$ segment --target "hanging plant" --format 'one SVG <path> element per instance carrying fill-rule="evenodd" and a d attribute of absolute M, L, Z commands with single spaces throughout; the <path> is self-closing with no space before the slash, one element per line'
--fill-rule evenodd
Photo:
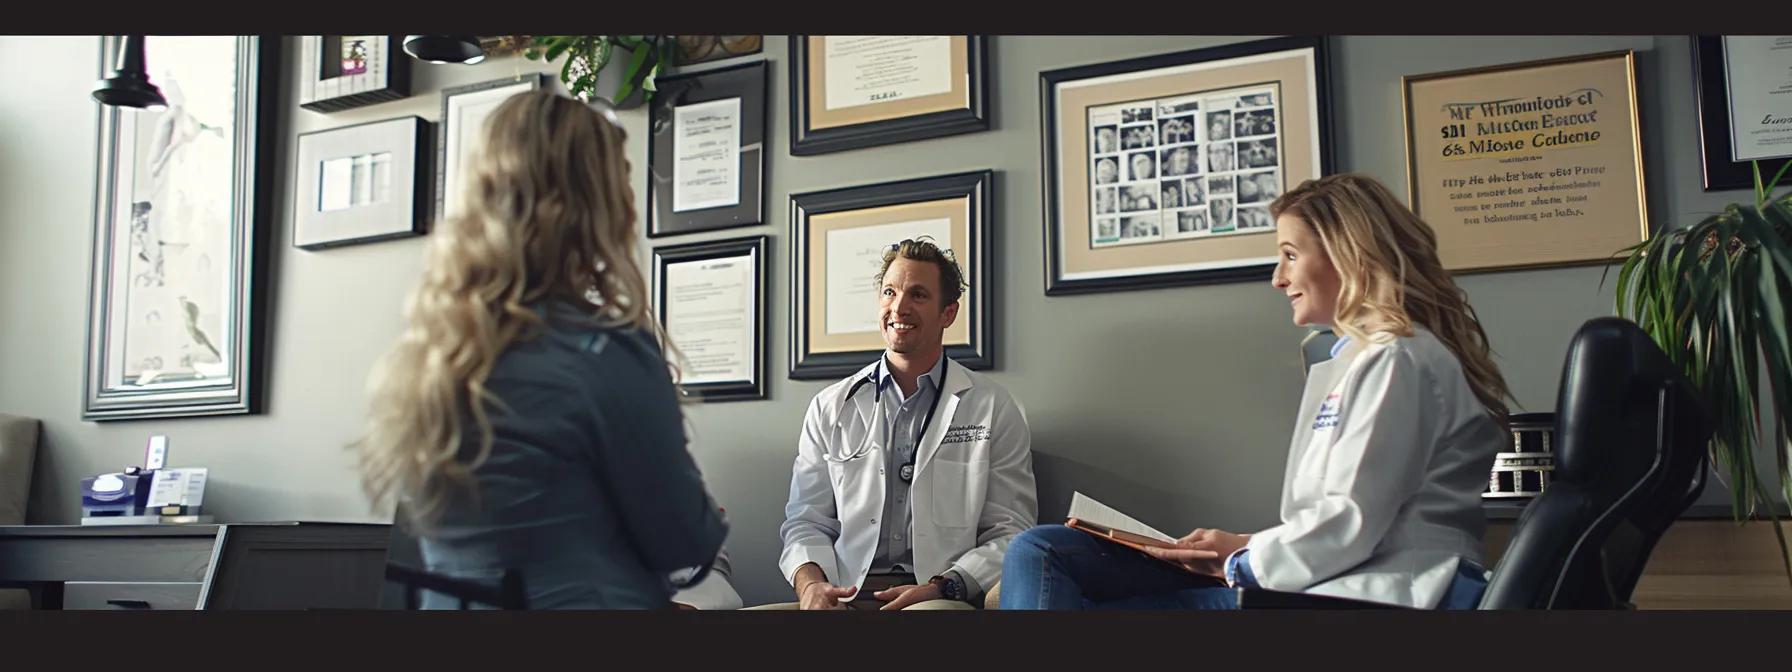
<path fill-rule="evenodd" d="M 655 81 L 663 64 L 672 62 L 676 56 L 677 42 L 672 36 L 658 35 L 639 36 L 569 35 L 565 36 L 533 36 L 531 46 L 523 52 L 526 58 L 552 63 L 564 58 L 559 78 L 571 95 L 585 101 L 600 97 L 596 89 L 600 74 L 611 61 L 618 46 L 629 53 L 622 78 L 610 102 L 622 107 L 635 93 L 640 93 L 641 102 L 649 101 L 656 88 Z"/>

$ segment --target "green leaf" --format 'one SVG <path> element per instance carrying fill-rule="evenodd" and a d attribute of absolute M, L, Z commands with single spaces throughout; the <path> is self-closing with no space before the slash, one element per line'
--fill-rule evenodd
<path fill-rule="evenodd" d="M 1762 179 L 1760 168 L 1759 161 L 1751 161 L 1751 166 L 1756 196 L 1756 204 L 1759 205 L 1767 202 L 1767 192 Z"/>
<path fill-rule="evenodd" d="M 615 100 L 619 103 L 624 100 L 633 92 L 636 85 L 636 75 L 650 55 L 651 49 L 635 48 L 631 60 L 624 73 L 623 80 L 619 86 Z"/>
<path fill-rule="evenodd" d="M 546 53 L 546 60 L 550 62 L 558 59 L 576 44 L 577 40 L 571 36 L 565 36 L 551 41 L 551 45 Z"/>
<path fill-rule="evenodd" d="M 1770 181 L 1766 185 L 1765 190 L 1769 195 L 1775 189 L 1780 181 L 1785 175 L 1790 167 L 1792 169 L 1792 161 L 1788 161 L 1783 163 L 1780 169 Z M 1756 170 L 1758 171 L 1758 162 L 1756 162 L 1757 166 Z"/>
<path fill-rule="evenodd" d="M 612 57 L 614 45 L 609 39 L 601 39 L 598 44 L 595 57 L 592 68 L 593 72 L 598 72 L 608 65 Z"/>
<path fill-rule="evenodd" d="M 642 85 L 643 90 L 649 92 L 656 92 L 656 77 L 660 68 L 661 62 L 656 62 L 644 78 Z"/>
<path fill-rule="evenodd" d="M 573 78 L 571 72 L 577 59 L 568 58 L 563 64 L 560 72 L 559 79 L 564 83 L 568 83 Z"/>

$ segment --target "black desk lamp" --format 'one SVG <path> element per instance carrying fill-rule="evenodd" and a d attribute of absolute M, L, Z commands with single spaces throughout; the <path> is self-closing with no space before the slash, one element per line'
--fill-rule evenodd
<path fill-rule="evenodd" d="M 165 108 L 167 103 L 159 89 L 149 81 L 145 66 L 145 37 L 140 35 L 128 35 L 122 37 L 122 43 L 116 54 L 116 64 L 111 77 L 101 80 L 92 91 L 93 98 L 104 105 L 157 110 Z"/>
<path fill-rule="evenodd" d="M 475 64 L 485 60 L 486 52 L 477 36 L 465 35 L 406 35 L 403 41 L 403 48 L 406 53 L 420 60 L 441 64 L 446 63 Z"/>

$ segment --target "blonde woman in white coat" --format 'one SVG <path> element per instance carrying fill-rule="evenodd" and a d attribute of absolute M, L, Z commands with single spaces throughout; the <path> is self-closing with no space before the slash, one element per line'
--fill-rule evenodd
<path fill-rule="evenodd" d="M 1479 499 L 1496 452 L 1510 440 L 1506 425 L 1508 393 L 1473 310 L 1437 258 L 1435 233 L 1383 186 L 1369 177 L 1346 174 L 1308 181 L 1273 202 L 1279 259 L 1271 284 L 1288 298 L 1296 325 L 1329 325 L 1343 336 L 1331 359 L 1310 370 L 1290 445 L 1278 525 L 1246 535 L 1215 529 L 1195 529 L 1171 548 L 1137 552 L 1056 524 L 1032 529 L 1013 540 L 1006 555 L 1001 596 L 1003 609 L 1235 608 L 1234 585 L 1328 595 L 1420 608 L 1473 608 L 1487 585 L 1479 549 L 1485 522 Z"/>

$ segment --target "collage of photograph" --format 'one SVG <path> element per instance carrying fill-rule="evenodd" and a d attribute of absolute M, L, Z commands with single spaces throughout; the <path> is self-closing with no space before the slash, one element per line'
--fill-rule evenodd
<path fill-rule="evenodd" d="M 1269 231 L 1275 228 L 1267 205 L 1283 192 L 1276 93 L 1274 86 L 1229 89 L 1112 105 L 1089 109 L 1089 137 L 1091 161 L 1092 247 L 1169 241 L 1195 237 Z"/>

